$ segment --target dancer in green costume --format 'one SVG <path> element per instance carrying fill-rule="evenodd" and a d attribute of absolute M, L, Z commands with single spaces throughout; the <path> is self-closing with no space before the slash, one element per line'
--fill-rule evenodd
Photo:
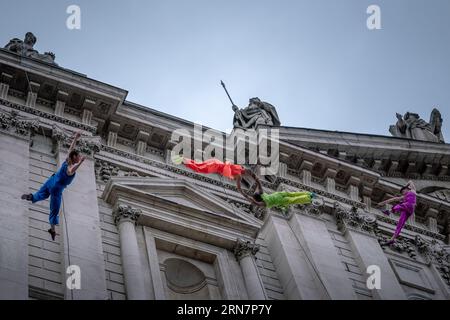
<path fill-rule="evenodd" d="M 236 181 L 238 190 L 241 194 L 255 205 L 270 208 L 276 207 L 285 210 L 291 205 L 300 204 L 312 204 L 312 199 L 316 197 L 316 194 L 312 192 L 285 192 L 285 191 L 270 193 L 271 194 L 265 193 L 264 194 L 261 183 L 254 173 L 250 171 L 246 170 L 245 173 L 251 176 L 257 184 L 257 188 L 252 196 L 247 195 L 241 188 L 241 176 L 237 176 Z"/>

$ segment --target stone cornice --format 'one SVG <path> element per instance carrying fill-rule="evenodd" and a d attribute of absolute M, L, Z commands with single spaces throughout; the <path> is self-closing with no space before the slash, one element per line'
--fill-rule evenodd
<path fill-rule="evenodd" d="M 450 144 L 435 143 L 387 136 L 379 136 L 375 135 L 321 130 L 300 128 L 280 127 L 280 139 L 293 142 L 294 141 L 302 142 L 305 146 L 309 144 L 314 145 L 331 145 L 335 147 L 350 148 L 358 153 L 360 151 L 366 154 L 368 150 L 377 150 L 382 153 L 388 154 L 392 152 L 413 154 L 423 152 L 431 155 L 436 153 L 450 156 Z"/>
<path fill-rule="evenodd" d="M 0 104 L 10 108 L 24 112 L 30 114 L 59 123 L 90 132 L 95 135 L 96 131 L 95 127 L 84 124 L 46 112 L 30 107 L 3 99 L 0 99 Z"/>
<path fill-rule="evenodd" d="M 360 202 L 356 201 L 331 193 L 315 188 L 311 186 L 305 185 L 299 182 L 293 181 L 289 179 L 285 178 L 277 177 L 275 184 L 278 187 L 281 183 L 284 184 L 303 190 L 313 192 L 324 197 L 328 198 L 359 208 L 365 208 L 366 206 L 365 204 Z"/>
<path fill-rule="evenodd" d="M 235 191 L 238 189 L 232 184 L 226 183 L 210 178 L 204 176 L 191 171 L 185 170 L 180 167 L 176 167 L 168 164 L 144 157 L 128 152 L 107 146 L 102 144 L 101 146 L 101 150 L 107 152 L 149 165 L 179 174 L 187 176 L 197 180 L 201 180 L 212 184 Z M 298 182 L 293 181 L 286 178 L 277 177 L 276 181 L 272 184 L 265 181 L 262 181 L 263 186 L 275 190 L 281 182 L 291 186 L 308 191 L 316 192 L 316 193 L 342 202 L 351 205 L 362 208 L 366 207 L 364 203 L 359 202 L 320 190 L 310 186 L 307 186 Z"/>
<path fill-rule="evenodd" d="M 18 55 L 7 50 L 0 48 L 0 58 L 4 64 L 19 69 L 42 76 L 56 81 L 70 87 L 75 87 L 82 90 L 96 91 L 105 96 L 121 101 L 125 100 L 128 93 L 126 90 L 90 78 L 85 75 L 78 72 L 57 66 L 43 63 L 30 58 L 18 56 Z"/>
<path fill-rule="evenodd" d="M 164 171 L 169 171 L 175 174 L 187 176 L 193 179 L 202 181 L 216 186 L 237 192 L 237 188 L 232 184 L 210 178 L 206 176 L 197 174 L 197 173 L 190 171 L 161 162 L 121 150 L 103 145 L 101 145 L 101 150 L 105 152 L 136 161 L 143 164 L 158 168 Z M 366 207 L 365 203 L 360 202 L 315 188 L 286 178 L 277 177 L 276 181 L 272 184 L 265 181 L 261 181 L 264 187 L 274 190 L 282 183 L 292 186 L 296 188 L 317 193 L 319 195 L 352 206 L 363 209 L 367 208 Z M 435 198 L 426 196 L 427 200 L 434 201 L 438 207 L 445 203 Z M 262 213 L 257 213 L 253 212 L 254 215 L 263 220 L 264 214 Z M 393 188 L 398 186 L 389 182 L 386 182 Z"/>

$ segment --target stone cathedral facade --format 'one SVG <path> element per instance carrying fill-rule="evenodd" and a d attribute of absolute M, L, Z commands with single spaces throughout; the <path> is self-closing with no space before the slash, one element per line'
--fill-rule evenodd
<path fill-rule="evenodd" d="M 126 91 L 54 64 L 54 55 L 41 55 L 31 48 L 36 39 L 30 36 L 29 47 L 17 39 L 0 52 L 0 299 L 277 299 L 450 299 L 450 171 L 450 144 L 407 138 L 306 129 L 280 126 L 279 174 L 263 178 L 264 190 L 308 190 L 319 194 L 319 201 L 312 206 L 293 206 L 288 212 L 255 209 L 237 192 L 234 182 L 212 175 L 201 175 L 171 163 L 169 154 L 174 145 L 170 135 L 177 129 L 193 130 L 193 123 L 126 100 Z M 35 192 L 59 167 L 65 158 L 71 133 L 81 129 L 83 136 L 77 148 L 87 156 L 73 183 L 64 192 L 58 235 L 53 242 L 47 233 L 49 201 L 32 204 L 19 198 L 24 193 Z M 405 227 L 398 242 L 388 248 L 378 243 L 392 235 L 399 216 L 385 217 L 374 204 L 399 193 L 401 187 L 411 178 L 419 189 L 416 211 Z M 79 266 L 81 289 L 68 290 L 69 266 Z M 381 289 L 367 287 L 368 268 L 375 265 L 379 268 Z"/>

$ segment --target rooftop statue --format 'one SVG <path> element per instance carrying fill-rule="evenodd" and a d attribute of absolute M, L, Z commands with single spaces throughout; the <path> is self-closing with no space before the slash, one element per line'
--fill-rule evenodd
<path fill-rule="evenodd" d="M 280 121 L 275 107 L 268 103 L 262 101 L 258 98 L 251 98 L 247 107 L 243 109 L 239 109 L 236 105 L 233 105 L 233 110 L 235 113 L 233 120 L 234 128 L 249 129 L 256 129 L 258 125 L 275 126 L 280 126 Z"/>
<path fill-rule="evenodd" d="M 443 120 L 439 111 L 435 107 L 432 111 L 429 124 L 416 113 L 407 112 L 403 117 L 398 112 L 396 115 L 398 120 L 396 124 L 390 126 L 389 131 L 395 137 L 407 138 L 417 140 L 433 142 L 445 143 L 442 132 L 442 126 Z"/>
<path fill-rule="evenodd" d="M 44 54 L 40 54 L 38 51 L 33 48 L 37 40 L 33 33 L 27 32 L 23 41 L 17 38 L 11 39 L 7 45 L 3 48 L 10 51 L 26 57 L 37 59 L 50 64 L 55 64 L 55 57 L 54 53 L 50 52 L 45 52 Z"/>
<path fill-rule="evenodd" d="M 276 110 L 274 106 L 266 102 L 261 101 L 259 98 L 251 98 L 247 107 L 243 109 L 239 109 L 234 103 L 223 81 L 220 82 L 225 91 L 229 99 L 232 104 L 232 108 L 235 114 L 234 113 L 233 123 L 234 129 L 256 129 L 258 125 L 273 126 L 280 126 L 281 124 Z"/>

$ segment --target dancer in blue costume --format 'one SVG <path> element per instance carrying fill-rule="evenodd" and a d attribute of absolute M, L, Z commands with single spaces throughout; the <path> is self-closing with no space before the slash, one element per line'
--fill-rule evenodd
<path fill-rule="evenodd" d="M 55 226 L 59 224 L 59 213 L 61 205 L 63 191 L 67 186 L 71 184 L 75 177 L 77 169 L 78 169 L 85 159 L 85 157 L 80 155 L 78 151 L 74 149 L 77 141 L 81 135 L 79 131 L 75 135 L 68 152 L 68 156 L 62 164 L 60 169 L 50 177 L 47 180 L 35 194 L 24 194 L 21 198 L 32 202 L 33 203 L 44 200 L 50 197 L 50 211 L 49 218 L 50 228 L 48 231 L 54 241 L 56 236 Z"/>

